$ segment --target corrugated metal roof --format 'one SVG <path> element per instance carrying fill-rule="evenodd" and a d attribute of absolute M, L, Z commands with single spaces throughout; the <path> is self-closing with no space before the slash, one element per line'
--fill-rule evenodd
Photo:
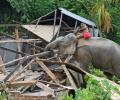
<path fill-rule="evenodd" d="M 37 28 L 36 25 L 22 25 L 22 27 L 28 30 L 36 35 L 41 38 L 48 42 L 50 42 L 52 40 L 53 36 L 53 25 L 37 25 Z M 54 35 L 57 33 L 59 26 L 55 26 L 55 34 Z"/>
<path fill-rule="evenodd" d="M 71 12 L 63 8 L 59 8 L 59 11 L 60 9 L 62 13 L 75 19 L 89 25 L 96 27 L 95 23 L 89 20 L 82 17 Z"/>

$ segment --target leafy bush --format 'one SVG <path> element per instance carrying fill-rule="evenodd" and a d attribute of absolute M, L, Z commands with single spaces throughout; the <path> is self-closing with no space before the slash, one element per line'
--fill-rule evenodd
<path fill-rule="evenodd" d="M 89 69 L 90 73 L 99 77 L 105 77 L 107 76 L 103 73 L 104 72 L 100 70 L 95 68 L 91 65 L 90 64 Z"/>
<path fill-rule="evenodd" d="M 9 95 L 8 90 L 5 84 L 1 82 L 0 83 L 0 100 L 9 100 L 8 97 L 9 99 Z"/>
<path fill-rule="evenodd" d="M 85 78 L 87 82 L 87 84 L 86 88 L 81 89 L 83 88 L 81 88 L 76 90 L 75 95 L 75 100 L 106 100 L 110 100 L 111 95 L 111 91 L 109 90 L 107 90 L 107 91 L 103 89 L 103 88 L 99 83 L 98 81 L 88 76 L 85 77 Z M 66 94 L 63 95 L 61 100 L 74 100 L 72 97 L 73 96 L 68 96 L 67 92 Z"/>
<path fill-rule="evenodd" d="M 118 77 L 114 76 L 113 75 L 112 80 L 118 84 L 120 84 L 120 79 Z"/>
<path fill-rule="evenodd" d="M 86 87 L 87 88 L 80 88 L 75 91 L 75 99 L 72 98 L 72 96 L 68 96 L 68 95 L 66 92 L 63 96 L 62 94 L 62 99 L 60 100 L 111 100 L 111 91 L 115 91 L 116 93 L 120 94 L 120 90 L 118 90 L 118 88 L 112 85 L 106 80 L 102 80 L 101 83 L 98 81 L 89 76 L 85 76 L 85 80 L 87 84 Z M 106 77 L 103 73 L 103 72 L 98 69 L 96 69 L 92 66 L 90 66 L 90 73 L 97 76 L 102 77 Z M 115 77 L 114 75 L 113 80 L 118 82 L 119 81 L 120 81 L 117 77 Z"/>
<path fill-rule="evenodd" d="M 61 97 L 60 100 L 74 100 L 72 96 L 73 95 L 69 96 L 67 92 L 64 92 Z"/>

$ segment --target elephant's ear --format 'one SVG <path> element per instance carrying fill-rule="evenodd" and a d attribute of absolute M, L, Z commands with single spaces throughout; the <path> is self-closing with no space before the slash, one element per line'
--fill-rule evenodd
<path fill-rule="evenodd" d="M 72 33 L 69 34 L 64 37 L 59 45 L 59 53 L 62 54 L 74 54 L 74 53 L 76 49 L 76 36 Z"/>

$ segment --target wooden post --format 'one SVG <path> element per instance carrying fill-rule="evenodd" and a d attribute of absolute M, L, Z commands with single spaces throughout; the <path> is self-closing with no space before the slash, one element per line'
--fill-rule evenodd
<path fill-rule="evenodd" d="M 63 13 L 61 13 L 60 22 L 59 23 L 59 27 L 56 37 L 56 39 L 59 35 L 60 30 L 62 21 Z"/>
<path fill-rule="evenodd" d="M 35 54 L 36 51 L 35 46 L 36 45 L 35 41 L 33 42 L 34 44 L 33 54 Z"/>
<path fill-rule="evenodd" d="M 5 74 L 6 73 L 6 69 L 5 66 L 1 66 L 0 68 L 0 72 L 4 73 Z M 4 64 L 1 56 L 0 57 L 0 65 Z"/>
<path fill-rule="evenodd" d="M 16 40 L 19 40 L 19 37 L 18 28 L 15 28 Z M 18 51 L 18 52 L 22 52 L 21 51 L 20 43 L 17 43 Z M 19 55 L 19 58 L 22 57 L 20 53 Z"/>
<path fill-rule="evenodd" d="M 53 30 L 53 37 L 55 34 L 55 29 L 56 21 L 57 11 L 56 9 L 54 15 L 54 19 Z"/>
<path fill-rule="evenodd" d="M 36 28 L 39 23 L 41 19 L 41 17 L 40 17 L 37 22 L 35 28 Z"/>
<path fill-rule="evenodd" d="M 78 22 L 76 19 L 74 30 L 76 30 Z"/>

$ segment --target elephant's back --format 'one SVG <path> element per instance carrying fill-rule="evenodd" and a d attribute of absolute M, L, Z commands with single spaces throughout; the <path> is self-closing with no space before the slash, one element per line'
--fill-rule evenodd
<path fill-rule="evenodd" d="M 113 41 L 105 38 L 97 37 L 93 37 L 87 40 L 91 45 L 92 46 L 103 48 L 117 48 L 115 47 L 119 48 L 120 46 L 116 43 Z"/>
<path fill-rule="evenodd" d="M 120 48 L 118 44 L 108 39 L 96 37 L 97 38 L 92 38 L 88 40 L 91 44 L 90 47 L 89 46 L 93 59 L 96 61 L 92 61 L 96 64 L 94 65 L 102 65 L 100 66 L 105 68 L 105 66 L 107 67 L 115 64 L 112 63 L 116 63 L 120 62 L 118 61 L 120 58 Z"/>

